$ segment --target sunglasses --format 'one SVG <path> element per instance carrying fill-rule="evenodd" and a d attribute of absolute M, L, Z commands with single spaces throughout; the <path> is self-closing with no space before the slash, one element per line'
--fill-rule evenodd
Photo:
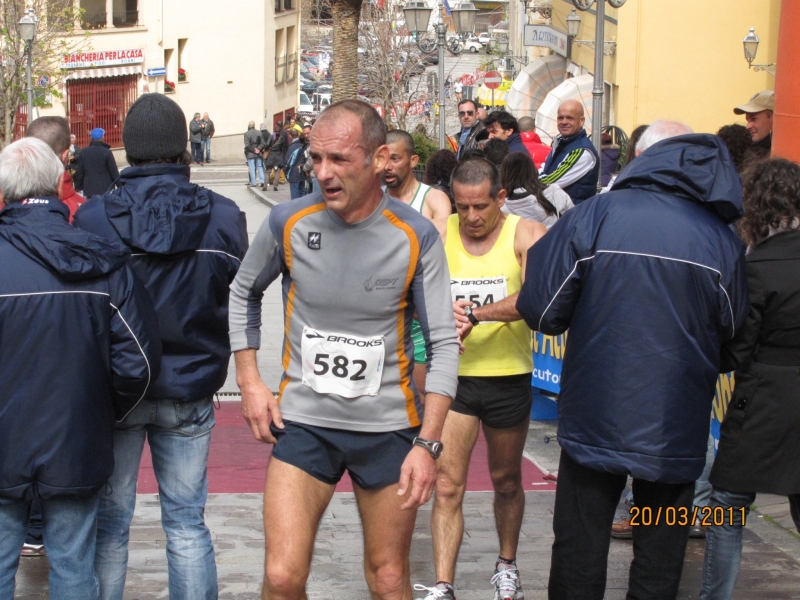
<path fill-rule="evenodd" d="M 475 114 L 473 110 L 472 112 L 471 110 L 469 111 L 460 111 L 458 112 L 458 116 L 461 117 L 466 116 L 464 115 L 472 116 Z"/>

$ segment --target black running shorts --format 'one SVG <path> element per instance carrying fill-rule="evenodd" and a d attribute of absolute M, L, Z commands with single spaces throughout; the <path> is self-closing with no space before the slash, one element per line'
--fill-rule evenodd
<path fill-rule="evenodd" d="M 532 401 L 531 373 L 517 375 L 488 377 L 478 376 L 459 376 L 457 393 L 450 410 L 459 413 L 478 417 L 483 424 L 489 427 L 499 429 L 511 428 L 530 418 Z"/>
<path fill-rule="evenodd" d="M 364 490 L 374 490 L 399 482 L 401 466 L 412 447 L 413 441 L 420 431 L 419 427 L 390 432 L 368 433 L 318 427 L 295 422 L 284 421 L 285 427 L 282 431 L 273 425 L 269 428 L 277 440 L 272 453 L 275 458 L 298 468 L 326 484 L 336 485 L 347 469 L 354 483 Z"/>

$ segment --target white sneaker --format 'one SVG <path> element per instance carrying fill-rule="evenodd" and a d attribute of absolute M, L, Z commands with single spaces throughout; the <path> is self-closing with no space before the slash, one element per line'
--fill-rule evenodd
<path fill-rule="evenodd" d="M 455 596 L 449 591 L 445 585 L 440 583 L 435 586 L 430 588 L 419 584 L 414 584 L 414 591 L 428 591 L 427 595 L 423 598 L 418 598 L 415 600 L 455 600 Z"/>
<path fill-rule="evenodd" d="M 517 568 L 503 563 L 497 563 L 496 570 L 491 579 L 491 584 L 495 585 L 495 593 L 494 600 L 524 600 L 524 594 L 521 585 Z"/>

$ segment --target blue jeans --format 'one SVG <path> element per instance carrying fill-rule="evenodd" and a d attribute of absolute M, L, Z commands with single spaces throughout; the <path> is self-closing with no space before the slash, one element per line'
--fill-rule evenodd
<path fill-rule="evenodd" d="M 262 185 L 266 184 L 265 171 L 264 172 L 263 160 L 260 158 L 248 158 L 247 160 L 249 171 L 249 180 L 251 185 Z M 256 179 L 256 169 L 258 174 L 258 179 Z"/>
<path fill-rule="evenodd" d="M 202 138 L 201 147 L 201 160 L 204 156 L 206 162 L 210 161 L 210 157 L 211 139 L 210 137 L 206 138 Z"/>
<path fill-rule="evenodd" d="M 299 198 L 307 194 L 302 190 L 306 182 L 290 182 L 290 196 L 292 200 Z"/>
<path fill-rule="evenodd" d="M 709 506 L 710 499 L 712 492 L 712 487 L 709 481 L 709 477 L 712 469 L 715 455 L 714 450 L 714 438 L 709 434 L 707 445 L 706 461 L 704 469 L 701 475 L 695 483 L 695 495 L 693 503 L 694 506 L 703 507 Z"/>
<path fill-rule="evenodd" d="M 99 587 L 94 565 L 98 503 L 101 491 L 88 496 L 63 496 L 42 501 L 44 532 L 44 541 L 50 565 L 49 584 L 50 598 L 61 600 L 98 599 Z M 15 576 L 28 527 L 31 501 L 21 501 L 11 504 L 0 504 L 0 596 L 1 600 L 12 600 L 14 596 Z"/>
<path fill-rule="evenodd" d="M 202 162 L 202 144 L 199 142 L 191 142 L 191 146 L 192 156 L 194 162 L 198 163 Z"/>
<path fill-rule="evenodd" d="M 169 400 L 143 400 L 124 421 L 116 426 L 114 434 L 115 469 L 110 481 L 112 493 L 101 498 L 97 530 L 97 552 L 95 565 L 100 581 L 102 600 L 122 600 L 128 557 L 129 530 L 135 507 L 137 478 L 145 437 L 149 442 L 156 479 L 158 483 L 163 527 L 166 534 L 170 600 L 215 600 L 218 595 L 216 568 L 211 534 L 204 521 L 204 511 L 207 494 L 207 464 L 212 428 L 215 422 L 211 397 L 189 403 Z"/>
<path fill-rule="evenodd" d="M 738 576 L 742 550 L 742 536 L 743 532 L 741 507 L 744 507 L 745 515 L 749 514 L 750 507 L 756 497 L 756 493 L 748 492 L 733 492 L 713 487 L 710 503 L 710 507 L 723 507 L 723 513 L 719 516 L 723 522 L 722 526 L 713 525 L 707 530 L 702 586 L 699 598 L 703 600 L 729 600 L 732 596 Z M 796 527 L 800 533 L 800 494 L 789 496 L 791 512 Z M 733 507 L 732 520 L 728 509 Z"/>

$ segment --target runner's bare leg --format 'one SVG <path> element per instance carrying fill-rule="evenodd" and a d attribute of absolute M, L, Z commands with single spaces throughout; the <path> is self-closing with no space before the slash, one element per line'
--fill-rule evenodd
<path fill-rule="evenodd" d="M 332 497 L 335 486 L 323 483 L 300 469 L 272 457 L 269 464 L 264 497 L 264 523 L 266 550 L 265 557 L 265 576 L 262 591 L 262 600 L 307 600 L 305 587 L 309 574 L 314 545 L 314 541 L 319 522 Z"/>
<path fill-rule="evenodd" d="M 436 580 L 453 584 L 457 558 L 463 535 L 464 524 L 462 504 L 466 486 L 467 473 L 471 454 L 479 433 L 479 419 L 475 417 L 451 411 L 447 415 L 442 435 L 444 450 L 437 464 L 437 480 L 431 520 L 431 524 Z"/>
<path fill-rule="evenodd" d="M 417 510 L 401 510 L 400 506 L 407 500 L 408 492 L 403 496 L 397 496 L 398 485 L 394 484 L 377 490 L 365 490 L 354 484 L 354 489 L 362 522 L 364 534 L 364 565 L 365 575 L 373 600 L 412 600 L 409 557 L 411 541 L 416 518 Z"/>
<path fill-rule="evenodd" d="M 483 429 L 487 441 L 489 469 L 495 492 L 494 501 L 495 520 L 500 544 L 500 556 L 507 559 L 515 559 L 525 504 L 525 498 L 521 480 L 521 460 L 530 420 L 526 418 L 523 422 L 512 428 L 496 429 L 484 425 Z"/>

